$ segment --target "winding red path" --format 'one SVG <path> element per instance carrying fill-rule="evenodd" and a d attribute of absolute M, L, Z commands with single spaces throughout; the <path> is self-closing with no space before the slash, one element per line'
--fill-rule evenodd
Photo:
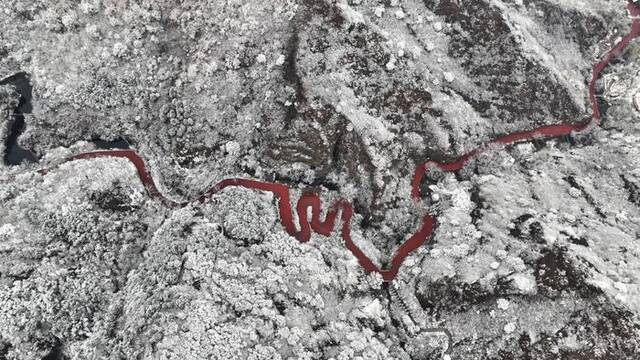
<path fill-rule="evenodd" d="M 159 190 L 140 156 L 134 150 L 112 150 L 82 153 L 72 157 L 68 160 L 89 159 L 107 157 L 127 158 L 134 165 L 141 181 L 145 186 L 150 197 L 155 198 L 168 207 L 182 207 L 194 202 L 204 202 L 218 192 L 228 187 L 239 187 L 272 193 L 277 198 L 281 224 L 286 232 L 302 243 L 309 241 L 313 232 L 326 236 L 330 235 L 334 229 L 336 220 L 340 213 L 341 227 L 341 235 L 348 250 L 352 252 L 366 272 L 379 272 L 385 281 L 392 281 L 397 274 L 404 259 L 413 251 L 425 243 L 432 233 L 435 222 L 434 215 L 426 214 L 419 229 L 397 249 L 391 261 L 391 266 L 387 269 L 380 269 L 373 262 L 352 240 L 350 234 L 350 222 L 353 212 L 351 204 L 344 199 L 340 199 L 331 204 L 324 219 L 321 218 L 321 202 L 318 194 L 304 193 L 299 199 L 295 209 L 299 224 L 296 228 L 290 200 L 290 189 L 285 185 L 240 178 L 224 179 L 196 199 L 185 202 L 176 202 L 164 196 Z M 530 130 L 517 132 L 499 137 L 469 152 L 450 162 L 438 162 L 430 160 L 418 165 L 413 175 L 411 196 L 417 203 L 420 198 L 419 185 L 427 170 L 435 168 L 448 173 L 460 170 L 473 157 L 489 149 L 494 145 L 504 145 L 539 138 L 550 138 L 564 136 L 588 130 L 599 125 L 601 117 L 596 100 L 596 82 L 603 70 L 614 57 L 618 56 L 633 39 L 640 35 L 640 7 L 629 1 L 627 7 L 632 17 L 631 31 L 607 52 L 603 59 L 593 67 L 589 88 L 589 98 L 593 112 L 590 120 L 580 124 L 561 124 L 544 126 Z M 306 216 L 311 208 L 311 220 Z M 45 174 L 47 169 L 40 172 Z"/>

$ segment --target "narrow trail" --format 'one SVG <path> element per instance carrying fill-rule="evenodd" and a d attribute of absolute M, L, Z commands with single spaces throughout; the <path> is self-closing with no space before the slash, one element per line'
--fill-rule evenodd
<path fill-rule="evenodd" d="M 350 229 L 350 222 L 353 212 L 352 204 L 344 199 L 338 199 L 330 205 L 323 220 L 321 216 L 322 209 L 320 197 L 314 193 L 303 193 L 296 204 L 295 210 L 298 221 L 298 227 L 295 223 L 290 198 L 290 189 L 286 185 L 241 178 L 224 179 L 195 199 L 183 202 L 173 201 L 162 194 L 146 167 L 142 158 L 133 150 L 109 150 L 83 153 L 71 157 L 67 161 L 108 157 L 125 158 L 133 164 L 150 197 L 158 200 L 165 206 L 171 208 L 179 208 L 195 202 L 204 203 L 221 190 L 230 187 L 238 187 L 272 193 L 277 200 L 281 223 L 286 232 L 302 243 L 309 242 L 312 232 L 328 237 L 333 231 L 339 215 L 342 223 L 340 230 L 346 247 L 357 259 L 359 263 L 367 273 L 378 272 L 386 282 L 393 280 L 397 274 L 405 258 L 412 252 L 425 243 L 432 234 L 436 220 L 432 214 L 424 215 L 419 229 L 399 246 L 392 258 L 389 268 L 381 269 L 352 241 Z M 541 138 L 554 138 L 588 131 L 600 124 L 601 117 L 596 100 L 596 82 L 602 72 L 613 59 L 620 54 L 634 38 L 640 36 L 640 7 L 630 1 L 627 6 L 632 18 L 631 31 L 607 52 L 602 60 L 594 65 L 588 89 L 592 112 L 591 118 L 584 123 L 548 125 L 529 130 L 517 132 L 501 136 L 449 162 L 438 162 L 430 160 L 417 165 L 412 180 L 411 196 L 418 206 L 421 197 L 419 185 L 428 170 L 436 168 L 444 172 L 454 172 L 463 168 L 470 159 L 496 146 L 505 145 Z M 308 209 L 311 209 L 311 219 L 308 219 Z M 39 172 L 44 175 L 49 170 L 45 169 Z"/>

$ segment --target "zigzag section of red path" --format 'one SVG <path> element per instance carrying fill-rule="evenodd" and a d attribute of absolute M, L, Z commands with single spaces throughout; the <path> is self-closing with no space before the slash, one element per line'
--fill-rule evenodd
<path fill-rule="evenodd" d="M 386 282 L 393 280 L 397 274 L 405 258 L 424 243 L 431 235 L 436 221 L 433 215 L 424 216 L 420 228 L 396 250 L 388 269 L 380 269 L 353 241 L 350 234 L 350 222 L 353 212 L 351 204 L 344 199 L 340 199 L 331 204 L 324 219 L 321 219 L 321 202 L 318 194 L 304 193 L 298 201 L 296 207 L 299 229 L 296 227 L 290 202 L 290 189 L 285 185 L 240 178 L 224 179 L 196 199 L 185 202 L 176 202 L 164 196 L 159 190 L 140 156 L 134 150 L 113 150 L 83 153 L 73 156 L 68 160 L 88 159 L 106 157 L 126 158 L 134 165 L 141 181 L 145 186 L 150 197 L 157 199 L 164 205 L 171 208 L 182 207 L 194 202 L 204 202 L 218 192 L 228 187 L 239 187 L 272 193 L 277 200 L 281 223 L 286 232 L 302 243 L 310 241 L 312 232 L 328 237 L 334 229 L 336 220 L 340 213 L 341 234 L 346 247 L 356 258 L 366 272 L 378 272 Z M 631 31 L 607 52 L 603 59 L 593 67 L 589 88 L 589 98 L 592 110 L 591 119 L 583 124 L 564 124 L 550 125 L 501 136 L 477 148 L 450 162 L 427 161 L 417 166 L 413 175 L 411 197 L 417 201 L 421 196 L 419 186 L 425 173 L 433 167 L 445 172 L 454 172 L 460 170 L 472 158 L 496 145 L 502 145 L 542 138 L 560 137 L 587 130 L 599 125 L 601 116 L 596 101 L 596 82 L 604 68 L 617 56 L 621 53 L 634 38 L 640 35 L 640 7 L 629 1 L 627 8 L 632 18 Z M 308 209 L 311 209 L 311 220 L 308 219 Z M 47 170 L 42 170 L 41 174 L 46 174 Z"/>
<path fill-rule="evenodd" d="M 183 207 L 193 202 L 203 203 L 220 191 L 229 187 L 238 187 L 272 193 L 277 200 L 281 223 L 286 232 L 302 243 L 309 242 L 312 232 L 328 237 L 335 228 L 335 224 L 339 214 L 342 223 L 341 234 L 347 249 L 358 259 L 359 263 L 366 272 L 377 272 L 381 274 L 384 280 L 389 281 L 395 277 L 405 257 L 422 244 L 433 230 L 433 217 L 426 216 L 419 231 L 401 245 L 393 258 L 389 269 L 380 269 L 373 262 L 352 240 L 350 230 L 350 222 L 353 212 L 351 204 L 342 198 L 332 203 L 323 220 L 321 216 L 322 207 L 319 195 L 311 193 L 304 193 L 299 199 L 295 209 L 299 224 L 297 229 L 293 216 L 290 199 L 290 190 L 286 185 L 239 178 L 224 179 L 193 201 L 177 202 L 166 197 L 161 193 L 147 169 L 141 157 L 134 150 L 112 150 L 82 153 L 74 156 L 68 160 L 89 159 L 107 157 L 125 158 L 134 165 L 141 181 L 145 186 L 149 196 L 158 200 L 164 205 L 171 208 Z M 309 208 L 311 212 L 311 220 L 307 219 Z"/>

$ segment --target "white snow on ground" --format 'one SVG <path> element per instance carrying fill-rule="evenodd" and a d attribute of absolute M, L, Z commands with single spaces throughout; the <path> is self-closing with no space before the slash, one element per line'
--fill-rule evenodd
<path fill-rule="evenodd" d="M 170 210 L 148 197 L 131 164 L 119 158 L 63 162 L 67 156 L 94 148 L 89 140 L 125 138 L 142 154 L 163 194 L 188 199 L 225 177 L 238 176 L 284 183 L 292 188 L 292 205 L 304 191 L 319 191 L 324 205 L 341 196 L 355 204 L 351 232 L 355 242 L 379 265 L 415 230 L 425 210 L 409 199 L 411 176 L 417 162 L 463 153 L 499 134 L 559 121 L 554 117 L 531 119 L 537 114 L 567 113 L 580 118 L 585 112 L 585 82 L 595 53 L 629 22 L 619 1 L 462 1 L 478 11 L 468 21 L 452 22 L 439 1 L 234 1 L 127 4 L 107 1 L 7 3 L 0 19 L 0 78 L 24 70 L 32 76 L 34 90 L 33 109 L 19 143 L 42 156 L 40 163 L 0 168 L 0 359 L 76 358 L 247 359 L 354 359 L 469 358 L 579 356 L 594 358 L 601 353 L 624 359 L 640 351 L 638 327 L 640 284 L 640 114 L 633 102 L 638 92 L 638 45 L 634 45 L 599 85 L 608 106 L 602 127 L 585 136 L 492 149 L 455 174 L 441 174 L 429 184 L 438 225 L 431 240 L 408 257 L 393 283 L 385 285 L 379 275 L 365 274 L 336 229 L 329 237 L 316 235 L 301 245 L 281 228 L 275 197 L 255 191 L 227 189 L 205 204 Z M 0 140 L 8 136 L 6 125 L 13 87 L 0 87 Z M 502 99 L 516 92 L 486 87 L 533 81 L 512 103 Z M 545 6 L 556 10 L 563 21 L 550 27 L 540 13 Z M 475 46 L 484 41 L 488 44 L 455 55 L 452 46 Z M 569 29 L 584 25 L 586 38 L 572 38 Z M 506 34 L 481 32 L 492 23 Z M 52 168 L 44 177 L 37 169 Z"/>

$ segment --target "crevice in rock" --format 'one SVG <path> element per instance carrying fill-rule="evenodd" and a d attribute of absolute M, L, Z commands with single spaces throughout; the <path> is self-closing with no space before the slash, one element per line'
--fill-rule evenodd
<path fill-rule="evenodd" d="M 578 237 L 573 236 L 564 231 L 560 231 L 560 234 L 567 236 L 572 244 L 580 245 L 582 246 L 589 247 L 588 241 L 586 237 L 582 236 L 578 238 Z"/>
<path fill-rule="evenodd" d="M 295 98 L 292 105 L 287 107 L 285 117 L 285 128 L 289 128 L 293 123 L 293 121 L 299 116 L 298 107 L 300 102 L 304 101 L 305 97 L 303 85 L 301 80 L 297 72 L 297 57 L 299 45 L 299 35 L 297 27 L 294 22 L 292 26 L 291 36 L 288 41 L 286 48 L 286 53 L 285 62 L 283 66 L 283 74 L 285 81 L 289 83 L 295 90 Z"/>
<path fill-rule="evenodd" d="M 533 217 L 533 215 L 529 214 L 524 214 L 519 216 L 514 220 L 512 221 L 513 225 L 514 225 L 512 229 L 509 230 L 510 235 L 514 237 L 519 239 L 523 239 L 523 229 L 522 227 L 524 223 Z"/>
<path fill-rule="evenodd" d="M 56 337 L 54 342 L 53 347 L 49 352 L 42 360 L 65 360 L 69 358 L 63 354 L 63 347 L 62 343 L 59 338 Z"/>
<path fill-rule="evenodd" d="M 471 190 L 471 194 L 470 199 L 475 205 L 474 209 L 472 210 L 470 215 L 472 219 L 472 224 L 477 227 L 478 223 L 482 218 L 483 216 L 482 212 L 486 207 L 485 199 L 480 195 L 480 187 L 476 184 L 474 184 Z"/>
<path fill-rule="evenodd" d="M 632 203 L 636 205 L 640 206 L 640 187 L 635 183 L 628 179 L 625 175 L 621 174 L 620 177 L 624 183 L 624 187 L 628 192 L 629 193 L 628 200 Z"/>
<path fill-rule="evenodd" d="M 606 219 L 606 214 L 602 210 L 599 205 L 593 197 L 593 196 L 586 191 L 583 186 L 579 184 L 573 175 L 562 178 L 569 183 L 573 187 L 581 191 L 585 198 L 588 203 L 594 208 L 596 212 L 601 218 Z"/>
<path fill-rule="evenodd" d="M 7 360 L 7 356 L 12 347 L 12 344 L 0 338 L 0 360 Z"/>

